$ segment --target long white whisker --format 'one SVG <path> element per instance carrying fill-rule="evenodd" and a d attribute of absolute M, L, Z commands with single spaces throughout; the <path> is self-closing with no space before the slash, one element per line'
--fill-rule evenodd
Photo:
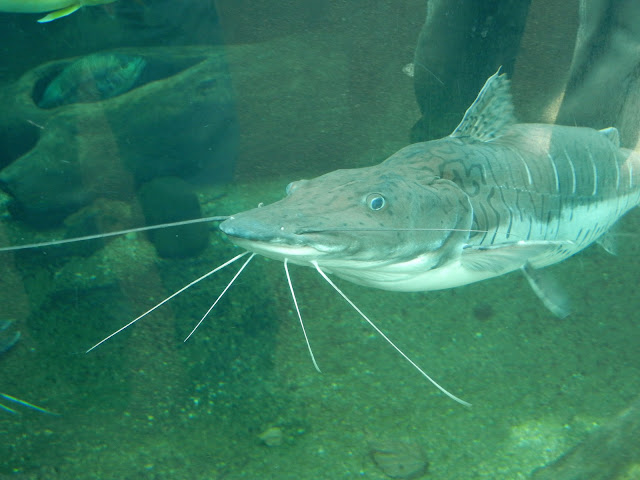
<path fill-rule="evenodd" d="M 443 393 L 455 401 L 466 406 L 471 406 L 471 404 L 459 398 L 442 387 L 425 372 L 383 333 L 358 307 L 342 292 L 322 270 L 316 261 L 311 262 L 323 278 L 349 303 L 371 327 L 407 361 L 416 369 L 436 387 Z"/>
<path fill-rule="evenodd" d="M 213 274 L 244 256 L 250 252 L 243 252 L 202 276 L 191 282 L 162 301 L 133 320 L 127 324 L 103 339 L 85 352 L 87 354 L 111 338 L 132 325 L 159 307 L 184 291 Z"/>
<path fill-rule="evenodd" d="M 179 226 L 205 222 L 220 221 L 227 219 L 227 216 L 214 216 L 168 223 L 116 231 L 96 234 L 86 236 L 70 238 L 37 243 L 27 244 L 0 248 L 0 252 L 14 251 L 18 250 L 39 248 L 49 246 L 53 246 L 70 243 L 104 238 L 132 233 Z"/>
<path fill-rule="evenodd" d="M 254 257 L 256 253 L 251 253 L 250 257 L 247 259 L 225 288 L 220 294 L 201 319 L 189 334 L 184 340 L 185 343 L 192 335 L 200 325 L 231 286 L 244 269 L 248 264 Z"/>
<path fill-rule="evenodd" d="M 310 233 L 341 232 L 359 232 L 357 231 L 366 232 L 451 232 L 488 233 L 488 230 L 451 228 L 407 228 L 363 227 L 338 227 L 334 228 L 312 229 L 301 230 L 295 233 L 301 234 Z"/>
<path fill-rule="evenodd" d="M 292 296 L 295 307 L 300 323 L 308 350 L 312 360 L 314 366 L 317 371 L 321 373 L 321 371 L 317 363 L 311 347 L 301 315 L 288 270 L 288 260 L 286 257 L 284 260 L 284 268 L 286 276 Z"/>

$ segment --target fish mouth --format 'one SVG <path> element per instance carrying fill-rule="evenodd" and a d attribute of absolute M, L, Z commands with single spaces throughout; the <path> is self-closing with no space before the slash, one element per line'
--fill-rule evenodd
<path fill-rule="evenodd" d="M 342 245 L 329 243 L 323 240 L 321 235 L 303 233 L 311 230 L 306 228 L 293 228 L 289 226 L 266 223 L 252 218 L 231 216 L 218 226 L 230 239 L 235 244 L 250 251 L 278 260 L 298 258 L 304 261 L 311 261 L 330 253 L 340 252 L 346 248 Z"/>
<path fill-rule="evenodd" d="M 284 227 L 279 227 L 259 221 L 241 217 L 232 216 L 220 223 L 219 227 L 226 235 L 235 239 L 239 239 L 258 242 L 273 243 L 298 243 L 294 237 L 286 232 Z"/>

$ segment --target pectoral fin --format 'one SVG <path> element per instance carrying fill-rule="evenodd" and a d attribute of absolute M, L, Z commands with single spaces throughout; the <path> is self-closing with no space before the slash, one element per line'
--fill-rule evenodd
<path fill-rule="evenodd" d="M 516 242 L 482 247 L 468 247 L 464 249 L 461 259 L 462 265 L 469 270 L 480 272 L 489 272 L 498 275 L 519 269 L 523 272 L 534 292 L 547 308 L 555 315 L 561 318 L 566 317 L 570 311 L 568 297 L 552 278 L 538 269 L 534 269 L 530 264 L 530 258 L 539 260 L 545 256 L 553 257 L 558 251 L 571 245 L 571 241 L 520 241 Z"/>
<path fill-rule="evenodd" d="M 616 232 L 612 229 L 611 229 L 599 238 L 596 242 L 599 246 L 603 248 L 606 252 L 617 257 L 619 250 L 617 236 Z"/>
<path fill-rule="evenodd" d="M 541 270 L 532 268 L 528 263 L 522 269 L 524 275 L 534 292 L 547 308 L 555 315 L 560 318 L 564 318 L 570 314 L 570 302 L 568 296 L 564 290 L 552 277 Z"/>
<path fill-rule="evenodd" d="M 82 4 L 76 3 L 62 9 L 52 12 L 48 14 L 44 17 L 38 20 L 38 23 L 46 23 L 69 15 L 73 13 L 82 7 Z"/>
<path fill-rule="evenodd" d="M 563 241 L 520 241 L 516 242 L 500 244 L 483 247 L 468 247 L 464 249 L 461 259 L 462 265 L 466 268 L 473 271 L 486 271 L 491 272 L 497 275 L 519 269 L 528 263 L 530 259 L 546 254 L 550 256 L 554 254 L 558 249 L 571 245 L 571 242 Z"/>

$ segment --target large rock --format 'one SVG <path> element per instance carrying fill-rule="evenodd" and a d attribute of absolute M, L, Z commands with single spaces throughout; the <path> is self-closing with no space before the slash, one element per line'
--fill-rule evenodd
<path fill-rule="evenodd" d="M 148 225 L 155 225 L 199 218 L 202 216 L 199 200 L 192 188 L 187 182 L 175 177 L 161 177 L 153 180 L 143 185 L 139 192 L 138 197 Z M 148 231 L 147 236 L 154 245 L 159 256 L 167 258 L 179 258 L 195 256 L 203 251 L 209 244 L 209 226 L 205 223 L 196 223 L 175 227 Z"/>
<path fill-rule="evenodd" d="M 75 59 L 68 59 L 46 63 L 26 73 L 15 83 L 3 89 L 0 98 L 3 108 L 0 129 L 0 166 L 6 166 L 0 173 L 0 187 L 13 198 L 9 208 L 14 216 L 37 225 L 51 225 L 59 223 L 68 215 L 98 198 L 121 199 L 131 198 L 139 184 L 160 176 L 170 175 L 200 182 L 221 182 L 231 179 L 235 162 L 237 131 L 233 92 L 222 47 L 157 47 L 120 50 L 114 53 L 133 55 L 145 59 L 144 69 L 130 89 L 117 96 L 91 102 L 66 104 L 53 108 L 38 107 L 47 88 Z"/>

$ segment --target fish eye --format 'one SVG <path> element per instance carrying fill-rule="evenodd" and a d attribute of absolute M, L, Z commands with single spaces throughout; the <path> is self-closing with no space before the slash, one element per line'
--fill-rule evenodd
<path fill-rule="evenodd" d="M 386 199 L 381 194 L 377 193 L 372 193 L 367 196 L 366 203 L 369 208 L 374 211 L 378 211 L 385 207 L 386 203 Z"/>

